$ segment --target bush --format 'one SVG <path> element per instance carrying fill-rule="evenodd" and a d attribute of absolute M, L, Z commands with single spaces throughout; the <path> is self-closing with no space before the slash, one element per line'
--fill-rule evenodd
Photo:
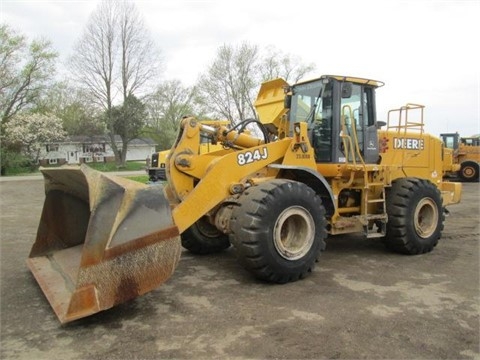
<path fill-rule="evenodd" d="M 8 149 L 2 147 L 0 152 L 0 156 L 1 176 L 9 175 L 13 175 L 21 173 L 31 173 L 36 170 L 36 166 L 32 166 L 31 161 L 25 156 L 18 152 Z"/>

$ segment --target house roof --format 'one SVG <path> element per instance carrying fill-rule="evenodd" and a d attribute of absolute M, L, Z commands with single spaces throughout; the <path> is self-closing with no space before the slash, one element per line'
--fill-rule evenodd
<path fill-rule="evenodd" d="M 145 137 L 141 137 L 143 138 L 136 138 L 131 140 L 130 143 L 131 144 L 142 144 L 153 145 L 157 145 L 151 138 Z"/>

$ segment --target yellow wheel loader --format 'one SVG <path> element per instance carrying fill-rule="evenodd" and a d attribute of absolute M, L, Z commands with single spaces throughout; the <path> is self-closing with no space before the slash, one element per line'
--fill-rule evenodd
<path fill-rule="evenodd" d="M 445 147 L 452 151 L 453 163 L 458 167 L 455 169 L 451 169 L 446 175 L 457 175 L 462 181 L 469 182 L 478 182 L 480 178 L 479 176 L 480 170 L 480 136 L 468 137 L 460 137 L 458 133 L 444 133 L 440 135 L 444 143 Z"/>
<path fill-rule="evenodd" d="M 461 183 L 442 181 L 445 164 L 441 140 L 423 132 L 423 105 L 409 104 L 389 112 L 386 121 L 378 121 L 375 109 L 375 90 L 384 83 L 367 79 L 339 76 L 323 76 L 317 79 L 289 86 L 282 78 L 263 83 L 255 104 L 259 119 L 248 119 L 232 127 L 219 124 L 205 124 L 191 117 L 182 120 L 178 135 L 166 163 L 167 186 L 147 186 L 97 172 L 86 167 L 43 170 L 46 187 L 46 198 L 37 237 L 28 261 L 29 266 L 62 323 L 88 316 L 144 293 L 158 286 L 170 276 L 178 262 L 182 246 L 192 252 L 203 254 L 221 251 L 233 245 L 240 263 L 257 278 L 276 283 L 295 281 L 311 273 L 325 245 L 327 235 L 358 233 L 382 239 L 388 249 L 407 254 L 419 254 L 431 251 L 441 237 L 446 206 L 460 201 Z M 222 145 L 222 149 L 202 154 L 198 150 L 204 136 Z M 246 130 L 249 125 L 257 126 L 256 136 Z"/>

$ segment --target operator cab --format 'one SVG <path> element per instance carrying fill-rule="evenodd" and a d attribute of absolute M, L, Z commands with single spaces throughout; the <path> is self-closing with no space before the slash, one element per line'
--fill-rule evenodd
<path fill-rule="evenodd" d="M 445 147 L 450 149 L 457 150 L 459 145 L 459 134 L 457 133 L 443 133 L 445 134 L 440 134 L 440 136 L 443 142 Z"/>
<path fill-rule="evenodd" d="M 460 137 L 458 133 L 442 133 L 444 134 L 440 134 L 440 136 L 443 142 L 445 147 L 455 150 L 457 150 L 458 149 L 460 144 L 463 144 L 465 146 L 480 146 L 480 138 L 478 137 Z"/>
<path fill-rule="evenodd" d="M 291 89 L 290 109 L 289 114 L 291 124 L 302 121 L 307 122 L 309 131 L 310 141 L 314 148 L 316 163 L 342 163 L 358 161 L 373 165 L 379 161 L 379 156 L 375 102 L 375 88 L 383 86 L 382 82 L 371 80 L 351 77 L 333 76 L 323 76 L 318 79 L 294 85 Z"/>

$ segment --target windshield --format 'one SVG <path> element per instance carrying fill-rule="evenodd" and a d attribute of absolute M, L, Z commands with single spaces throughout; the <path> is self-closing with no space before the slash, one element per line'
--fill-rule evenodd
<path fill-rule="evenodd" d="M 327 162 L 331 161 L 332 133 L 332 110 L 333 82 L 324 83 L 321 80 L 313 82 L 294 86 L 290 114 L 290 120 L 292 124 L 295 122 L 308 122 L 309 133 L 311 143 L 314 148 L 315 156 L 317 162 Z"/>
<path fill-rule="evenodd" d="M 443 136 L 443 139 L 445 147 L 452 149 L 456 148 L 455 147 L 454 144 L 454 140 L 455 140 L 454 136 Z"/>
<path fill-rule="evenodd" d="M 311 122 L 320 115 L 322 107 L 322 99 L 318 97 L 323 91 L 324 84 L 319 81 L 317 82 L 304 84 L 295 86 L 294 89 L 294 93 L 292 98 L 292 102 L 290 118 L 292 122 L 306 121 Z"/>

